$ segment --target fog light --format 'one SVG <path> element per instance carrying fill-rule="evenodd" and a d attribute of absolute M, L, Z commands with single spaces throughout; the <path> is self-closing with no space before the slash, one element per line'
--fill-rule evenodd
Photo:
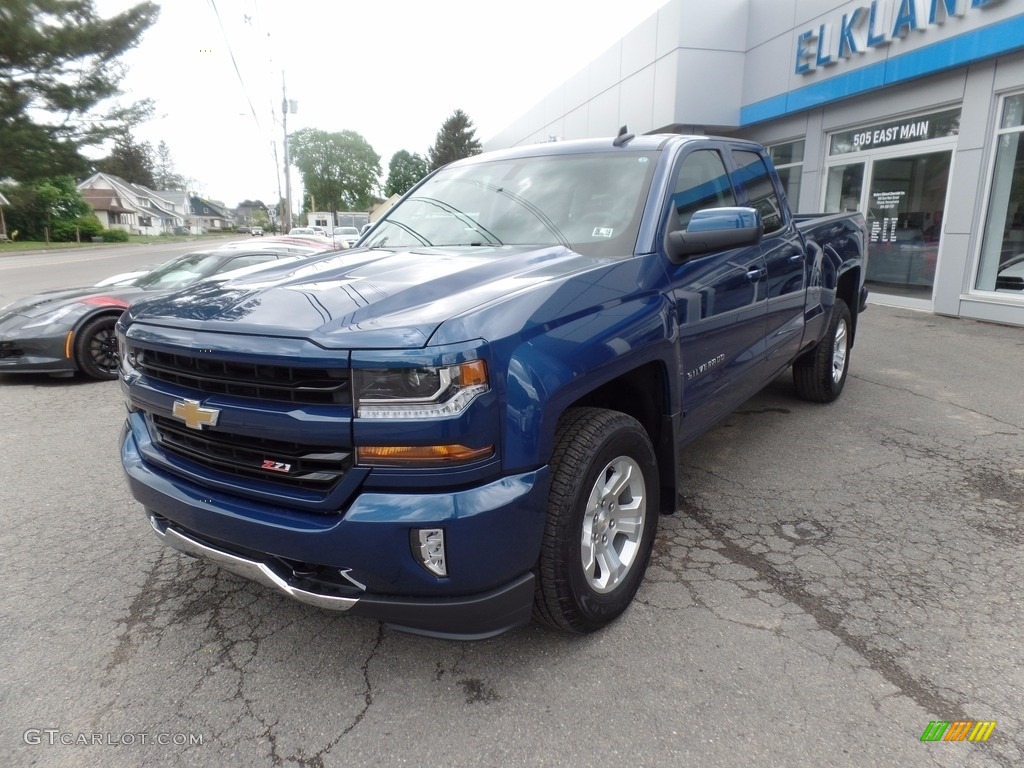
<path fill-rule="evenodd" d="M 447 568 L 444 541 L 444 529 L 432 528 L 434 529 L 415 529 L 411 531 L 411 543 L 413 554 L 420 565 L 433 575 L 441 577 L 447 576 Z"/>

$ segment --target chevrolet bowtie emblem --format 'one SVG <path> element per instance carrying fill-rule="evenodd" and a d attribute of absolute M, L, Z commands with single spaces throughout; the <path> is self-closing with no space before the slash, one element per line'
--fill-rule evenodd
<path fill-rule="evenodd" d="M 172 414 L 185 422 L 186 426 L 193 429 L 201 430 L 203 426 L 211 426 L 216 425 L 220 413 L 219 409 L 202 407 L 199 401 L 187 399 L 175 401 L 172 408 Z"/>

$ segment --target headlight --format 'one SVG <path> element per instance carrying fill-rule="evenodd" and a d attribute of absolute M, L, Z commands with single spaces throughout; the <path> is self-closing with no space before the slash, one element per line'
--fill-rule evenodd
<path fill-rule="evenodd" d="M 379 369 L 355 369 L 354 380 L 358 418 L 437 418 L 454 416 L 463 412 L 475 398 L 489 390 L 486 364 L 480 359 L 454 365 L 435 368 L 431 367 Z"/>
<path fill-rule="evenodd" d="M 128 346 L 127 338 L 124 333 L 117 332 L 117 343 L 121 370 L 127 374 L 138 374 L 136 367 L 138 354 Z"/>

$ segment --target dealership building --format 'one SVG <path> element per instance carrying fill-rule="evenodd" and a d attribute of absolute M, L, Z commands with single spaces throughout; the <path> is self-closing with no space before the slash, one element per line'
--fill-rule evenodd
<path fill-rule="evenodd" d="M 867 276 L 873 302 L 1024 326 L 1024 0 L 673 0 L 484 145 L 491 149 L 564 139 L 611 136 L 625 123 L 633 133 L 669 132 L 735 136 L 759 141 L 769 148 L 792 207 L 799 212 L 861 210 L 867 218 L 870 238 Z"/>

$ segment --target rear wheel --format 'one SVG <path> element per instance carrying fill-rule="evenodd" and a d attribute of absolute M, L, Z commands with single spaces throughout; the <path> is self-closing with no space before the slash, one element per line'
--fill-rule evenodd
<path fill-rule="evenodd" d="M 852 341 L 851 331 L 852 327 L 850 310 L 842 299 L 836 298 L 825 337 L 814 347 L 793 363 L 794 384 L 798 395 L 804 399 L 820 402 L 831 402 L 838 398 L 844 387 L 849 367 L 850 352 Z"/>
<path fill-rule="evenodd" d="M 114 328 L 118 318 L 111 316 L 102 316 L 94 319 L 85 324 L 76 334 L 74 346 L 75 361 L 80 371 L 89 377 L 100 380 L 110 380 L 117 377 L 118 359 L 116 336 Z"/>
<path fill-rule="evenodd" d="M 567 410 L 558 427 L 551 464 L 552 474 L 546 527 L 538 567 L 534 614 L 539 621 L 568 631 L 585 632 L 596 630 L 618 617 L 630 605 L 646 570 L 656 529 L 659 504 L 659 482 L 656 458 L 648 435 L 636 419 L 619 412 L 595 408 L 580 408 Z"/>

